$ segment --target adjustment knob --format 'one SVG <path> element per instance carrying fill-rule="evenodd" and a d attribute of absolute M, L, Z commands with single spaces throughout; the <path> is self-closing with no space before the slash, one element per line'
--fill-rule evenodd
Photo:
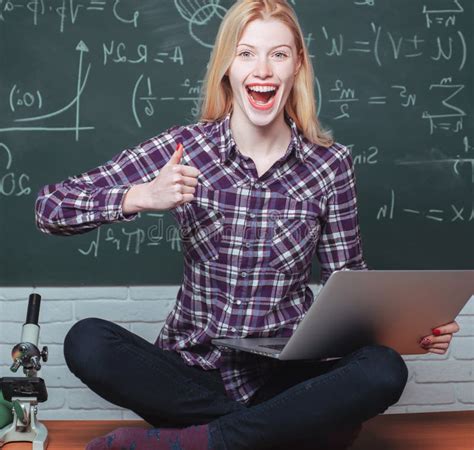
<path fill-rule="evenodd" d="M 48 358 L 48 348 L 47 346 L 43 346 L 41 353 L 41 357 L 43 361 L 43 362 L 47 362 Z"/>

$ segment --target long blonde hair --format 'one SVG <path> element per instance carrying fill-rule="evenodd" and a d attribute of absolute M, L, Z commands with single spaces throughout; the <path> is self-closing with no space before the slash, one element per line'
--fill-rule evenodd
<path fill-rule="evenodd" d="M 293 34 L 297 51 L 301 61 L 301 66 L 295 78 L 294 84 L 285 106 L 285 111 L 295 122 L 306 138 L 315 143 L 327 147 L 331 146 L 334 142 L 330 132 L 322 128 L 317 117 L 316 101 L 314 91 L 314 72 L 304 40 L 303 34 L 294 11 L 285 0 L 239 0 L 228 10 L 220 25 L 203 85 L 203 97 L 200 113 L 200 120 L 206 122 L 216 121 L 231 112 L 233 95 L 229 80 L 226 73 L 233 61 L 236 47 L 246 26 L 252 21 L 258 19 L 274 19 L 279 20 L 289 27 Z"/>

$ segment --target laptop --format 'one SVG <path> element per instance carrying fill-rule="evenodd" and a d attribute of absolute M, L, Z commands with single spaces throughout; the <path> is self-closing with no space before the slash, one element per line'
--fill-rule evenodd
<path fill-rule="evenodd" d="M 432 328 L 452 322 L 474 293 L 474 270 L 428 270 L 424 271 L 386 270 L 369 270 L 359 271 L 343 270 L 333 272 L 298 325 L 291 337 L 243 338 L 221 338 L 211 340 L 214 345 L 258 354 L 282 360 L 297 360 L 308 359 L 327 360 L 338 359 L 363 346 L 375 343 L 391 347 L 401 354 L 410 355 L 428 353 L 418 345 L 421 338 L 432 333 Z"/>

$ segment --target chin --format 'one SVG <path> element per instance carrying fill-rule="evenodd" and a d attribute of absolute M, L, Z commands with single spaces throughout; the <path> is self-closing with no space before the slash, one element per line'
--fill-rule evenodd
<path fill-rule="evenodd" d="M 273 111 L 266 114 L 252 111 L 245 110 L 245 115 L 248 121 L 252 123 L 253 125 L 262 127 L 267 126 L 274 122 L 283 112 L 283 110 Z"/>

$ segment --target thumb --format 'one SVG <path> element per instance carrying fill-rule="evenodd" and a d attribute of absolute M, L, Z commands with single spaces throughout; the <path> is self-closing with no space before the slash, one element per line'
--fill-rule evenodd
<path fill-rule="evenodd" d="M 178 143 L 176 150 L 171 157 L 168 163 L 169 164 L 179 164 L 183 155 L 184 149 L 182 143 Z"/>

